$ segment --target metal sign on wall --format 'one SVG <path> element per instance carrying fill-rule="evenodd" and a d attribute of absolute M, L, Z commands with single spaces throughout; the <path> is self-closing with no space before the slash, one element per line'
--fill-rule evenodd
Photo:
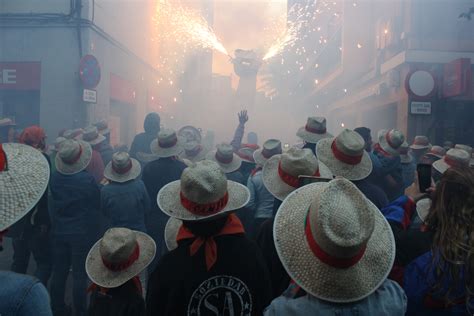
<path fill-rule="evenodd" d="M 424 102 L 412 101 L 410 105 L 410 112 L 411 114 L 420 115 L 430 115 L 431 113 L 431 102 Z"/>
<path fill-rule="evenodd" d="M 84 102 L 93 103 L 97 103 L 97 91 L 88 89 L 84 89 L 83 92 L 83 100 Z"/>
<path fill-rule="evenodd" d="M 79 69 L 79 74 L 82 82 L 85 88 L 89 89 L 93 89 L 99 84 L 101 77 L 101 71 L 98 60 L 92 55 L 86 55 L 80 60 Z"/>

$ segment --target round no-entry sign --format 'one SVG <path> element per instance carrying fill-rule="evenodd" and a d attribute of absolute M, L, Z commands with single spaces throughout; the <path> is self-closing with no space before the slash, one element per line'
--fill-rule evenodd
<path fill-rule="evenodd" d="M 98 60 L 92 55 L 86 55 L 80 60 L 79 71 L 80 77 L 83 84 L 85 88 L 92 89 L 96 87 L 100 81 L 101 76 L 101 72 Z"/>

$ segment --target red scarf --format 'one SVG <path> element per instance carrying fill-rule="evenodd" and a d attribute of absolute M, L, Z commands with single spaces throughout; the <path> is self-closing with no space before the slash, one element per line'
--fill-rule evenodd
<path fill-rule="evenodd" d="M 244 229 L 241 222 L 235 214 L 230 214 L 224 226 L 221 231 L 216 234 L 212 236 L 206 237 L 202 237 L 196 236 L 189 230 L 182 225 L 179 230 L 176 240 L 178 242 L 185 239 L 194 239 L 190 247 L 190 256 L 194 256 L 201 247 L 204 244 L 206 265 L 208 272 L 213 266 L 217 260 L 217 247 L 215 242 L 214 237 L 218 236 L 227 235 L 239 234 L 244 233 Z"/>
<path fill-rule="evenodd" d="M 380 145 L 381 144 L 377 143 L 374 146 L 374 150 L 378 152 L 384 156 L 385 157 L 392 157 L 392 155 L 384 150 Z"/>

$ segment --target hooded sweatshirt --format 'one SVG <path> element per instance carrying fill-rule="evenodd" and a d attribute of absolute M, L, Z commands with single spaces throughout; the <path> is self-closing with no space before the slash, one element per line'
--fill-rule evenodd
<path fill-rule="evenodd" d="M 146 117 L 144 121 L 144 128 L 145 132 L 136 135 L 132 143 L 131 148 L 129 153 L 131 158 L 137 158 L 137 153 L 140 152 L 147 153 L 151 153 L 150 145 L 152 141 L 156 138 L 158 133 L 160 130 L 160 117 L 157 113 L 149 113 Z"/>

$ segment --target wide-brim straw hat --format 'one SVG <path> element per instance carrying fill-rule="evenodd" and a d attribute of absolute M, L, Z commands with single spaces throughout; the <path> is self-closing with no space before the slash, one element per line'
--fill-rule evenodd
<path fill-rule="evenodd" d="M 227 180 L 223 172 L 216 163 L 208 160 L 204 160 L 193 164 L 184 170 L 180 180 L 172 182 L 166 185 L 158 192 L 157 199 L 158 206 L 163 212 L 169 216 L 188 221 L 192 221 L 208 219 L 242 208 L 248 203 L 250 196 L 249 190 L 245 186 L 233 181 Z"/>
<path fill-rule="evenodd" d="M 231 146 L 227 144 L 222 144 L 217 146 L 217 149 L 211 151 L 206 155 L 206 159 L 216 162 L 225 173 L 231 173 L 238 170 L 242 164 L 242 159 L 234 153 Z M 221 154 L 221 156 L 218 155 Z"/>
<path fill-rule="evenodd" d="M 49 165 L 46 159 L 40 151 L 30 146 L 16 143 L 6 143 L 1 144 L 0 155 L 6 155 L 6 169 L 0 172 L 0 181 L 1 185 L 0 192 L 0 231 L 4 230 L 19 220 L 31 210 L 36 205 L 43 195 L 47 188 L 50 176 L 50 170 Z M 0 166 L 3 170 L 5 166 Z"/>
<path fill-rule="evenodd" d="M 280 140 L 274 139 L 269 139 L 263 144 L 262 148 L 260 148 L 254 151 L 253 156 L 255 163 L 261 166 L 263 166 L 266 162 L 269 159 L 273 156 L 277 154 L 281 154 L 283 152 L 282 149 L 282 145 Z"/>
<path fill-rule="evenodd" d="M 117 271 L 113 271 L 106 267 L 103 261 L 103 256 L 101 252 L 101 244 L 105 236 L 96 242 L 87 255 L 85 266 L 88 277 L 96 284 L 101 287 L 108 288 L 115 288 L 125 283 L 142 272 L 152 261 L 154 259 L 156 251 L 156 244 L 150 236 L 140 231 L 131 231 L 125 228 L 112 228 L 107 231 L 106 234 L 112 231 L 118 231 L 117 241 L 119 244 L 123 236 L 119 236 L 125 232 L 129 231 L 134 234 L 136 242 L 139 248 L 139 254 L 137 259 L 128 267 L 122 270 Z M 116 245 L 115 248 L 119 250 L 121 245 Z M 111 250 L 115 245 L 111 245 Z"/>
<path fill-rule="evenodd" d="M 192 162 L 196 162 L 201 161 L 205 159 L 208 152 L 207 148 L 205 148 L 202 144 L 195 141 L 187 142 L 184 146 L 184 151 L 181 153 L 180 158 L 182 159 L 186 159 Z"/>
<path fill-rule="evenodd" d="M 55 165 L 58 172 L 65 175 L 71 175 L 76 174 L 86 169 L 90 162 L 92 157 L 92 149 L 90 144 L 86 142 L 79 140 L 69 140 L 69 139 L 61 143 L 60 149 L 55 157 Z M 64 151 L 64 155 L 68 155 L 74 162 L 68 163 L 63 160 L 62 156 Z M 81 153 L 77 152 L 78 147 L 76 146 L 80 146 L 80 152 Z M 76 158 L 72 157 L 77 154 Z"/>
<path fill-rule="evenodd" d="M 416 135 L 414 141 L 409 147 L 413 150 L 429 150 L 432 146 L 432 145 L 429 141 L 428 137 L 427 137 L 423 135 Z"/>
<path fill-rule="evenodd" d="M 446 149 L 440 146 L 435 145 L 431 147 L 430 151 L 425 154 L 426 155 L 441 159 L 446 153 Z"/>
<path fill-rule="evenodd" d="M 172 217 L 170 217 L 167 222 L 165 227 L 164 234 L 165 243 L 168 250 L 171 251 L 177 248 L 178 247 L 177 238 L 178 232 L 183 222 L 182 220 Z"/>
<path fill-rule="evenodd" d="M 393 156 L 399 156 L 398 148 L 402 145 L 405 140 L 405 138 L 402 132 L 401 132 L 397 130 L 394 129 L 390 130 L 382 130 L 378 132 L 378 142 L 382 149 Z"/>
<path fill-rule="evenodd" d="M 326 125 L 326 119 L 323 117 L 309 117 L 307 120 L 307 124 L 299 129 L 296 135 L 308 143 L 317 143 L 321 139 L 333 137 L 333 135 L 327 132 Z"/>
<path fill-rule="evenodd" d="M 255 148 L 245 147 L 243 147 L 239 149 L 236 154 L 241 158 L 243 162 L 246 162 L 251 164 L 255 164 L 254 156 L 253 155 L 256 150 Z"/>
<path fill-rule="evenodd" d="M 391 227 L 377 207 L 363 196 L 352 183 L 342 178 L 333 180 L 329 183 L 314 183 L 295 190 L 284 200 L 277 213 L 274 223 L 274 240 L 277 252 L 282 264 L 292 279 L 308 293 L 322 300 L 339 303 L 346 303 L 361 300 L 374 292 L 386 279 L 392 268 L 395 257 L 396 247 Z M 305 232 L 307 228 L 307 215 L 317 194 L 322 201 L 324 195 L 332 194 L 335 205 L 327 205 L 325 214 L 320 217 L 324 222 L 328 222 L 331 215 L 331 210 L 348 209 L 355 207 L 363 208 L 364 212 L 369 212 L 374 215 L 373 230 L 367 242 L 365 251 L 359 261 L 351 266 L 343 268 L 337 268 L 323 262 L 312 252 Z M 329 192 L 324 192 L 334 181 L 345 186 L 351 186 L 350 191 L 358 191 L 350 196 L 340 193 L 338 188 Z M 347 216 L 346 220 L 351 220 L 351 216 Z M 345 225 L 352 225 L 348 221 Z"/>
<path fill-rule="evenodd" d="M 128 153 L 122 152 L 118 152 L 113 155 L 112 161 L 108 163 L 104 170 L 104 177 L 109 180 L 120 183 L 123 183 L 135 179 L 139 177 L 141 173 L 141 166 L 139 162 L 135 159 L 129 157 Z"/>
<path fill-rule="evenodd" d="M 287 153 L 279 155 L 275 155 L 269 159 L 267 161 L 263 167 L 262 176 L 265 188 L 276 198 L 282 201 L 293 191 L 298 187 L 290 185 L 283 180 L 280 175 L 280 163 L 285 159 L 282 155 L 289 155 L 289 160 L 297 163 L 289 162 L 287 167 L 281 167 L 283 168 L 292 169 L 297 164 L 299 169 L 314 170 L 311 172 L 294 172 L 293 177 L 297 178 L 299 176 L 315 176 L 315 172 L 318 171 L 321 178 L 327 178 L 332 179 L 333 175 L 329 168 L 325 164 L 318 160 L 309 149 L 302 149 L 292 148 Z"/>
<path fill-rule="evenodd" d="M 185 139 L 177 135 L 175 131 L 171 129 L 162 129 L 158 134 L 157 139 L 153 140 L 150 145 L 150 149 L 152 153 L 158 157 L 163 158 L 169 157 L 178 156 L 183 152 L 184 148 Z"/>
<path fill-rule="evenodd" d="M 333 138 L 324 139 L 319 142 L 316 147 L 316 153 L 319 160 L 325 164 L 334 175 L 343 177 L 352 181 L 362 180 L 368 177 L 372 171 L 372 162 L 368 154 L 365 150 L 365 143 L 362 137 L 357 133 L 351 130 L 346 129 L 340 133 L 337 137 Z M 335 152 L 341 152 L 337 159 Z M 347 162 L 342 161 L 346 159 Z"/>
<path fill-rule="evenodd" d="M 84 130 L 80 138 L 82 140 L 89 143 L 92 146 L 99 144 L 106 140 L 106 137 L 99 133 L 97 127 L 95 126 L 89 126 L 84 129 Z"/>
<path fill-rule="evenodd" d="M 420 218 L 423 223 L 425 223 L 427 216 L 428 216 L 432 201 L 428 198 L 423 198 L 416 203 L 416 209 L 418 217 Z"/>
<path fill-rule="evenodd" d="M 436 161 L 432 163 L 433 168 L 442 174 L 447 170 L 452 167 L 468 167 L 471 158 L 469 154 L 465 150 L 459 149 L 453 148 L 455 149 L 450 149 L 442 159 Z"/>

